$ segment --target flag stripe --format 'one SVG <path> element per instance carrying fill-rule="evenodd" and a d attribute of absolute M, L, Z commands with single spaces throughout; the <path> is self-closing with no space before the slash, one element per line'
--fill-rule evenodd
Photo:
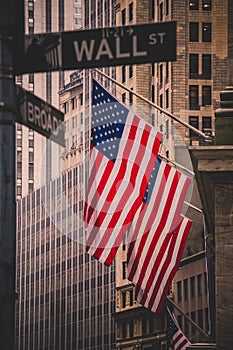
<path fill-rule="evenodd" d="M 114 98 L 101 87 L 98 83 L 94 82 L 93 87 L 94 113 L 91 145 L 92 145 L 90 165 L 90 174 L 84 214 L 87 232 L 86 249 L 89 253 L 105 263 L 110 264 L 116 253 L 118 247 L 127 229 L 143 200 L 148 183 L 158 152 L 162 137 L 162 134 L 157 132 L 154 128 L 128 110 Z M 107 101 L 114 102 L 110 107 L 103 108 L 103 104 Z"/>
<path fill-rule="evenodd" d="M 160 312 L 165 298 L 170 285 L 173 278 L 178 268 L 180 259 L 182 254 L 191 224 L 191 221 L 184 217 L 177 228 L 178 232 L 175 234 L 171 234 L 171 238 L 168 245 L 166 241 L 165 244 L 166 251 L 163 255 L 162 259 L 158 266 L 155 266 L 156 273 L 154 276 L 153 282 L 148 290 L 141 289 L 140 298 L 137 299 L 138 302 L 142 304 L 146 307 L 155 312 Z M 164 247 L 162 247 L 162 252 L 164 251 Z"/>

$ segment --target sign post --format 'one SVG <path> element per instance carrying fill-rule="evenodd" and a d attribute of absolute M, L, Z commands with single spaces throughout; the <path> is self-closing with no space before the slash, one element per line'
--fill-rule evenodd
<path fill-rule="evenodd" d="M 24 50 L 18 50 L 17 60 L 14 69 L 16 74 L 64 70 L 81 69 L 121 65 L 128 64 L 140 64 L 165 61 L 172 61 L 176 60 L 176 22 L 172 21 L 171 22 L 153 23 L 128 26 L 94 29 L 42 34 L 29 35 L 25 36 Z"/>
<path fill-rule="evenodd" d="M 17 122 L 18 122 L 36 131 L 42 135 L 59 144 L 64 147 L 65 146 L 64 133 L 64 129 L 60 125 L 64 120 L 64 113 L 63 113 L 38 97 L 19 86 L 16 86 L 16 95 L 18 115 L 17 116 Z"/>
<path fill-rule="evenodd" d="M 17 15 L 20 13 L 16 10 L 18 5 L 23 6 L 23 0 L 9 0 L 0 2 L 0 99 L 0 345 L 1 349 L 13 350 L 15 341 L 15 299 L 16 295 L 15 290 L 15 261 L 16 251 L 15 247 L 16 243 L 16 215 L 15 192 L 15 132 L 16 108 L 15 89 L 13 71 L 13 34 L 21 29 L 16 27 Z"/>

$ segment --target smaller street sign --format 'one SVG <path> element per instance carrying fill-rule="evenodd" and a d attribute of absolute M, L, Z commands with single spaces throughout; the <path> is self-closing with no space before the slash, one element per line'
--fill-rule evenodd
<path fill-rule="evenodd" d="M 64 120 L 64 114 L 60 111 L 46 102 L 19 86 L 16 86 L 16 92 L 18 115 L 18 122 L 34 130 L 48 138 L 64 147 L 65 146 L 64 133 L 64 128 L 60 125 Z"/>
<path fill-rule="evenodd" d="M 53 33 L 29 35 L 25 36 L 24 52 L 18 51 L 16 63 L 14 68 L 15 74 L 31 73 L 36 72 L 44 72 L 60 70 L 83 69 L 87 68 L 135 64 L 140 64 L 176 60 L 176 22 L 172 21 L 170 22 L 152 23 L 128 26 L 81 30 L 67 32 Z"/>

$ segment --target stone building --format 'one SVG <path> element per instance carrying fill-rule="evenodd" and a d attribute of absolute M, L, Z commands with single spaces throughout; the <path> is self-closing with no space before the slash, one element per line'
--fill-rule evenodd
<path fill-rule="evenodd" d="M 214 111 L 219 106 L 220 92 L 225 86 L 228 79 L 228 43 L 231 33 L 228 29 L 232 23 L 232 18 L 229 14 L 231 2 L 226 0 L 220 2 L 216 0 L 197 0 L 191 1 L 171 0 L 145 1 L 117 0 L 115 5 L 117 25 L 127 25 L 151 22 L 176 21 L 177 25 L 177 60 L 173 62 L 162 62 L 153 64 L 117 67 L 116 72 L 117 79 L 132 90 L 137 92 L 213 138 L 215 133 Z M 193 169 L 186 146 L 208 144 L 207 142 L 188 129 L 170 120 L 157 110 L 147 106 L 134 95 L 117 86 L 117 97 L 139 113 L 142 109 L 145 118 L 164 133 L 165 148 L 163 150 L 167 156 L 186 167 Z M 203 299 L 201 304 L 192 304 L 192 310 L 186 307 L 185 311 L 207 330 L 207 302 L 204 290 L 205 264 L 204 258 L 195 258 L 196 254 L 200 257 L 204 248 L 203 231 L 203 218 L 201 213 L 190 208 L 184 208 L 187 216 L 191 218 L 193 223 L 184 253 L 184 265 L 177 274 L 179 282 L 195 278 L 196 283 L 202 279 Z M 117 317 L 127 319 L 127 311 L 130 320 L 134 318 L 133 310 L 139 306 L 128 304 L 126 308 L 122 313 L 122 304 L 124 300 L 124 293 L 132 294 L 132 285 L 118 273 L 117 286 Z M 122 266 L 126 266 L 125 255 L 119 250 L 116 261 L 117 271 L 121 271 Z M 201 205 L 196 184 L 194 184 L 191 201 L 193 205 L 201 208 Z M 119 323 L 118 327 L 117 342 L 119 349 L 123 348 L 122 338 L 123 330 Z M 176 282 L 173 286 L 176 300 L 177 302 L 177 287 Z M 146 348 L 143 339 L 140 343 L 141 348 Z M 142 327 L 145 317 L 139 317 Z M 196 272 L 192 272 L 190 265 L 195 266 Z M 163 328 L 159 327 L 153 331 L 160 330 L 163 335 Z M 163 340 L 158 346 L 164 347 Z M 180 319 L 184 327 L 189 327 Z M 190 332 L 194 331 L 190 327 Z M 132 350 L 134 345 L 130 345 Z"/>

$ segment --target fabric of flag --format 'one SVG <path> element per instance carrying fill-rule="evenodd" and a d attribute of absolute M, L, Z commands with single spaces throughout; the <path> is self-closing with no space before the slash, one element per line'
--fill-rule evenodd
<path fill-rule="evenodd" d="M 151 176 L 143 203 L 137 212 L 129 230 L 127 237 L 128 242 L 127 261 L 128 279 L 133 282 L 136 287 L 136 300 L 143 305 L 155 312 L 160 312 L 172 279 L 178 267 L 191 224 L 188 219 L 180 215 L 185 196 L 191 182 L 191 178 L 179 171 L 163 160 L 157 159 L 156 163 Z"/>
<path fill-rule="evenodd" d="M 181 330 L 176 319 L 174 314 L 171 313 L 169 309 L 168 308 L 167 315 L 167 330 L 168 346 L 168 350 L 186 350 L 189 345 L 191 344 L 187 338 L 185 336 Z"/>
<path fill-rule="evenodd" d="M 87 231 L 86 249 L 88 253 L 95 257 L 107 265 L 110 265 L 115 255 L 124 235 L 136 212 L 143 200 L 146 190 L 162 139 L 162 134 L 150 125 L 130 111 L 122 104 L 120 103 L 99 84 L 94 79 L 93 84 L 93 107 L 91 139 L 90 172 L 87 191 L 84 214 L 84 219 Z"/>
<path fill-rule="evenodd" d="M 173 278 L 179 266 L 180 261 L 191 225 L 191 221 L 184 217 L 183 217 L 180 222 L 175 231 L 168 233 L 162 243 L 159 251 L 156 250 L 156 257 L 153 258 L 153 264 L 150 264 L 151 270 L 144 279 L 146 282 L 146 287 L 137 284 L 136 287 L 135 299 L 142 305 L 147 308 L 156 313 L 160 313 Z"/>

